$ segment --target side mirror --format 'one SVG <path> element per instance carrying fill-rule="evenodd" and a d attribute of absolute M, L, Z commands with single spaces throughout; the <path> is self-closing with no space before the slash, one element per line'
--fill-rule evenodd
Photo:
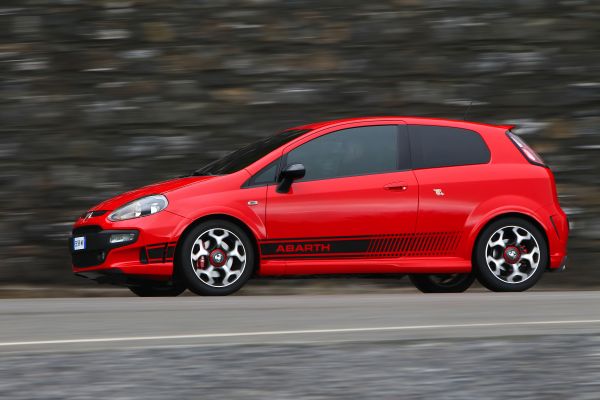
<path fill-rule="evenodd" d="M 294 181 L 303 178 L 305 175 L 306 170 L 303 164 L 293 164 L 288 166 L 281 171 L 279 175 L 278 182 L 279 182 L 276 191 L 279 193 L 285 193 L 289 192 L 291 186 Z"/>

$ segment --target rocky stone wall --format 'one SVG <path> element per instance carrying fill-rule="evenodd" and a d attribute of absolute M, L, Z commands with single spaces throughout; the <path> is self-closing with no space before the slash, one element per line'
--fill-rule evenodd
<path fill-rule="evenodd" d="M 254 0 L 237 1 L 165 0 L 5 0 L 0 3 L 0 282 L 73 282 L 65 240 L 75 218 L 93 204 L 125 190 L 185 173 L 254 139 L 305 122 L 360 115 L 422 115 L 462 119 L 468 100 L 474 101 L 467 119 L 519 124 L 519 132 L 546 158 L 555 171 L 563 204 L 573 220 L 572 251 L 576 259 L 570 279 L 576 283 L 600 282 L 596 259 L 600 242 L 600 2 L 592 0 L 483 0 L 286 1 Z"/>

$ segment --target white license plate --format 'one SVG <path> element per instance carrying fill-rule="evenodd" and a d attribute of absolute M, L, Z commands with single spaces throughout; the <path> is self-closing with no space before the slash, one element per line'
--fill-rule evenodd
<path fill-rule="evenodd" d="M 86 242 L 85 237 L 75 237 L 73 240 L 73 249 L 76 250 L 84 250 L 86 246 Z"/>

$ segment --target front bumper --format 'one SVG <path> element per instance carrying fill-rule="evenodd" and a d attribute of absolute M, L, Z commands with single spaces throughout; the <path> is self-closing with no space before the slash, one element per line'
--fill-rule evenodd
<path fill-rule="evenodd" d="M 128 221 L 112 222 L 102 217 L 90 218 L 86 220 L 79 220 L 75 225 L 71 236 L 68 241 L 72 260 L 73 271 L 76 275 L 102 282 L 128 284 L 128 282 L 141 280 L 162 281 L 171 279 L 173 272 L 173 259 L 178 238 L 174 232 L 182 232 L 182 226 L 187 226 L 187 219 L 166 211 L 153 215 Z M 130 233 L 133 238 L 127 242 L 115 243 L 110 242 L 110 235 Z M 80 250 L 74 250 L 74 240 L 81 237 L 80 242 L 85 240 L 85 248 Z"/>
<path fill-rule="evenodd" d="M 144 275 L 138 275 L 129 273 L 125 273 L 119 269 L 112 268 L 110 269 L 95 270 L 75 273 L 75 275 L 84 278 L 89 279 L 101 284 L 109 284 L 123 286 L 136 286 L 155 283 L 158 281 L 165 281 L 168 279 L 160 279 L 156 277 L 148 277 Z"/>
<path fill-rule="evenodd" d="M 77 228 L 73 230 L 72 236 L 68 239 L 69 247 L 71 251 L 73 266 L 77 268 L 86 268 L 100 265 L 105 262 L 107 256 L 111 250 L 133 244 L 138 240 L 139 234 L 138 230 L 103 230 L 98 226 L 84 226 L 86 227 Z M 130 234 L 133 238 L 125 242 L 117 243 L 111 243 L 111 236 L 117 234 Z M 85 248 L 80 250 L 75 250 L 75 238 L 82 238 L 85 244 Z"/>

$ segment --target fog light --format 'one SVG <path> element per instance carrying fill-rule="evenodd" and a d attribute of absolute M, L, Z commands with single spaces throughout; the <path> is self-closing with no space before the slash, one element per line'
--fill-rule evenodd
<path fill-rule="evenodd" d="M 136 233 L 120 233 L 116 234 L 111 234 L 110 238 L 109 240 L 111 244 L 122 243 L 133 241 L 134 241 L 136 237 Z"/>

